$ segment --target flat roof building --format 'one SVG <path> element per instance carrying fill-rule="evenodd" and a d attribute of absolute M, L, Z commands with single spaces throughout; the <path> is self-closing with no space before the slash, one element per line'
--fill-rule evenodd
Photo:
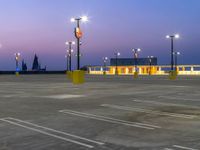
<path fill-rule="evenodd" d="M 110 66 L 114 66 L 116 65 L 116 61 L 117 61 L 117 65 L 120 66 L 129 66 L 140 65 L 138 66 L 142 65 L 140 66 L 150 65 L 151 62 L 151 65 L 157 65 L 157 57 L 152 57 L 154 58 L 136 58 L 138 59 L 132 58 L 121 58 L 115 59 L 117 58 L 111 58 L 110 61 Z"/>

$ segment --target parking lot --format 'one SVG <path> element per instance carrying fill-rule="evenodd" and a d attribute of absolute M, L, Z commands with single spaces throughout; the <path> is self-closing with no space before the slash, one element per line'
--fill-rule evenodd
<path fill-rule="evenodd" d="M 0 75 L 0 150 L 87 150 L 91 149 L 98 150 L 200 150 L 200 77 L 196 76 L 184 76 L 180 77 L 176 80 L 169 80 L 167 76 L 144 76 L 134 79 L 133 76 L 98 76 L 86 75 L 86 84 L 78 85 L 73 85 L 65 75 L 22 75 L 18 77 L 11 75 Z"/>

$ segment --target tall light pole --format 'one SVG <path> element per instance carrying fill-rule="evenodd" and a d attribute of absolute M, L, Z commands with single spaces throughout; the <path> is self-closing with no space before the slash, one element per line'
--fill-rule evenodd
<path fill-rule="evenodd" d="M 69 58 L 68 51 L 66 55 L 65 54 L 66 62 L 66 71 L 68 71 L 69 69 Z M 67 73 L 68 72 L 66 72 L 66 73 Z"/>
<path fill-rule="evenodd" d="M 149 62 L 149 75 L 151 75 L 151 71 L 152 63 L 152 58 L 154 58 L 154 56 L 148 56 Z"/>
<path fill-rule="evenodd" d="M 142 50 L 139 48 L 134 48 L 132 49 L 134 56 L 134 62 L 135 68 L 135 72 L 139 72 L 137 70 L 138 56 L 139 54 L 138 53 Z"/>
<path fill-rule="evenodd" d="M 67 50 L 68 53 L 67 53 L 67 62 L 69 62 L 68 66 L 67 66 L 67 72 L 69 68 L 69 71 L 72 71 L 72 65 L 71 65 L 72 64 L 71 56 L 73 55 L 71 54 L 74 51 L 72 50 L 72 45 L 75 45 L 75 42 L 73 41 L 66 42 L 66 45 L 68 45 L 69 46 L 69 49 Z M 69 67 L 68 67 L 69 66 Z"/>
<path fill-rule="evenodd" d="M 175 70 L 174 69 L 174 59 L 173 57 L 174 53 L 173 55 L 174 51 L 174 39 L 178 39 L 180 37 L 179 34 L 176 34 L 172 35 L 167 35 L 166 38 L 171 39 L 171 71 Z"/>
<path fill-rule="evenodd" d="M 83 16 L 81 17 L 75 18 L 71 18 L 71 22 L 76 22 L 77 24 L 77 25 L 74 31 L 76 39 L 77 39 L 77 70 L 80 70 L 80 40 L 82 36 L 83 35 L 81 30 L 80 27 L 80 21 L 85 22 L 89 21 L 88 20 L 88 17 L 87 16 Z"/>
<path fill-rule="evenodd" d="M 13 55 L 15 55 L 16 67 L 16 72 L 19 72 L 19 65 L 20 53 L 18 52 Z"/>
<path fill-rule="evenodd" d="M 106 72 L 106 65 L 108 58 L 109 57 L 103 57 L 103 61 L 104 65 L 103 73 L 105 76 Z"/>
<path fill-rule="evenodd" d="M 177 58 L 179 54 L 180 56 L 180 52 L 175 52 L 173 53 L 175 56 L 175 71 L 179 70 L 177 68 L 177 64 L 178 58 Z"/>
<path fill-rule="evenodd" d="M 118 75 L 118 56 L 120 56 L 120 54 L 121 53 L 117 52 L 115 54 L 114 52 L 116 64 L 115 71 L 115 75 Z"/>

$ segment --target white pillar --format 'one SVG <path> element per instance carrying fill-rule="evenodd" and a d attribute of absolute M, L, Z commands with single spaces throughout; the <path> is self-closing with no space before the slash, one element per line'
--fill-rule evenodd
<path fill-rule="evenodd" d="M 195 71 L 194 70 L 194 67 L 192 65 L 191 67 L 191 72 Z"/>

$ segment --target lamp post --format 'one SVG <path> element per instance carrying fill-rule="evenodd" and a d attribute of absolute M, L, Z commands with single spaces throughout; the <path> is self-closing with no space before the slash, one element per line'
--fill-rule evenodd
<path fill-rule="evenodd" d="M 103 74 L 106 75 L 106 65 L 108 58 L 109 57 L 103 57 L 103 61 L 104 65 Z"/>
<path fill-rule="evenodd" d="M 67 72 L 68 70 L 69 68 L 69 71 L 72 71 L 72 64 L 71 66 L 72 62 L 71 58 L 72 54 L 71 53 L 73 52 L 72 47 L 72 45 L 75 45 L 75 42 L 73 41 L 68 41 L 70 42 L 66 42 L 66 45 L 70 46 L 68 47 L 70 48 L 66 51 L 68 52 L 67 55 L 67 64 L 68 64 L 67 67 Z M 68 62 L 69 62 L 70 63 L 68 63 Z"/>
<path fill-rule="evenodd" d="M 19 72 L 19 65 L 20 53 L 18 52 L 13 55 L 15 55 L 16 67 L 16 72 Z"/>
<path fill-rule="evenodd" d="M 152 63 L 152 58 L 154 58 L 154 56 L 148 56 L 149 62 L 149 75 L 151 75 L 151 71 Z"/>
<path fill-rule="evenodd" d="M 80 40 L 82 36 L 82 32 L 80 28 L 80 21 L 85 22 L 89 21 L 88 20 L 88 17 L 87 16 L 84 16 L 76 18 L 71 18 L 71 22 L 76 22 L 77 24 L 77 25 L 74 31 L 76 39 L 77 39 L 77 70 L 80 70 Z"/>
<path fill-rule="evenodd" d="M 142 50 L 139 48 L 136 48 L 132 49 L 134 56 L 134 62 L 135 68 L 135 72 L 138 72 L 137 67 L 138 60 L 138 56 L 139 54 L 138 53 Z"/>
<path fill-rule="evenodd" d="M 66 60 L 66 71 L 68 71 L 69 69 L 69 57 L 68 52 L 65 56 Z M 66 73 L 67 73 L 68 72 L 66 72 Z"/>
<path fill-rule="evenodd" d="M 121 53 L 117 52 L 115 54 L 114 52 L 116 64 L 115 71 L 115 75 L 118 75 L 118 56 L 120 56 L 120 54 Z"/>
<path fill-rule="evenodd" d="M 178 71 L 177 67 L 178 55 L 180 55 L 180 52 L 176 52 L 172 53 L 175 55 L 175 71 Z"/>
<path fill-rule="evenodd" d="M 174 69 L 174 57 L 173 59 L 174 51 L 174 39 L 178 39 L 180 37 L 179 34 L 175 34 L 173 35 L 167 35 L 166 37 L 167 39 L 171 39 L 171 71 L 175 70 Z"/>

